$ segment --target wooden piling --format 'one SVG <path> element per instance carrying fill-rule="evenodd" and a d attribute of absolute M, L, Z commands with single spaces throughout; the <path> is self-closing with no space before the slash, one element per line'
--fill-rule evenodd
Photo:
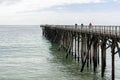
<path fill-rule="evenodd" d="M 69 31 L 68 35 L 68 39 L 67 43 L 68 41 L 68 46 L 66 58 L 66 60 L 71 53 L 72 55 L 72 47 L 73 45 L 72 40 L 73 36 L 72 38 L 72 33 L 73 32 Z"/>
<path fill-rule="evenodd" d="M 90 41 L 90 37 L 91 36 L 87 35 L 87 67 L 89 67 L 89 63 L 90 55 L 89 56 L 90 50 L 90 45 L 89 47 Z"/>
<path fill-rule="evenodd" d="M 73 52 L 74 48 L 73 50 L 74 46 L 74 42 L 73 44 L 74 40 L 74 36 L 72 31 L 72 40 L 71 43 L 72 43 L 71 52 L 73 57 Z"/>
<path fill-rule="evenodd" d="M 80 39 L 79 41 L 80 37 L 79 32 L 78 34 L 78 63 L 79 61 L 80 54 L 79 56 L 80 52 L 79 51 L 80 50 L 79 45 L 80 47 Z"/>
<path fill-rule="evenodd" d="M 112 80 L 115 80 L 115 72 L 114 67 L 115 69 L 115 62 L 114 64 L 115 58 L 114 59 L 115 51 L 115 40 L 113 38 L 112 43 L 111 49 L 112 55 Z"/>
<path fill-rule="evenodd" d="M 93 63 L 94 73 L 96 71 L 97 65 L 97 46 L 98 40 L 96 39 L 93 44 Z"/>
<path fill-rule="evenodd" d="M 106 39 L 104 39 L 103 41 L 102 39 L 101 50 L 101 76 L 104 77 L 104 75 L 106 64 Z"/>
<path fill-rule="evenodd" d="M 76 42 L 77 35 L 75 31 L 74 33 L 75 39 L 74 38 L 75 42 L 75 46 L 74 44 L 75 48 L 75 59 L 76 61 L 77 57 L 76 50 L 77 52 L 76 47 L 77 47 L 76 44 L 77 40 Z M 77 28 L 77 24 L 75 24 L 75 28 Z"/>
<path fill-rule="evenodd" d="M 86 47 L 87 49 L 87 41 L 86 36 L 87 35 L 83 34 L 82 35 L 81 48 L 81 58 L 82 64 L 85 60 L 85 55 L 87 54 L 86 51 L 87 53 Z"/>

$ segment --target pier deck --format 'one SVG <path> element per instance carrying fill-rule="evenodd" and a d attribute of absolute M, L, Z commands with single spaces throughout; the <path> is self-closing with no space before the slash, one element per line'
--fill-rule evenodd
<path fill-rule="evenodd" d="M 106 50 L 109 48 L 111 48 L 111 56 L 112 60 L 111 62 L 112 66 L 111 77 L 112 75 L 111 79 L 114 80 L 115 78 L 115 54 L 119 54 L 119 58 L 120 56 L 120 46 L 119 48 L 120 40 L 120 26 L 104 26 L 100 25 L 92 26 L 80 25 L 74 24 L 76 25 L 41 25 L 41 26 L 43 30 L 43 35 L 52 42 L 58 43 L 59 45 L 59 49 L 63 49 L 67 52 L 66 59 L 70 57 L 68 56 L 71 55 L 76 58 L 74 59 L 76 60 L 82 64 L 80 72 L 81 70 L 81 73 L 84 69 L 85 65 L 87 65 L 87 67 L 93 66 L 93 71 L 96 72 L 96 68 L 98 67 L 100 61 L 100 57 L 99 56 L 101 53 L 101 76 L 104 77 L 104 74 L 106 66 Z"/>

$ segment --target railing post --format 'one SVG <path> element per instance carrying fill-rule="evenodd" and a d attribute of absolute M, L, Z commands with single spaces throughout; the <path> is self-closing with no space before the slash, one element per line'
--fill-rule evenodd
<path fill-rule="evenodd" d="M 103 33 L 103 26 L 101 26 L 101 36 Z"/>
<path fill-rule="evenodd" d="M 114 28 L 114 35 L 116 34 L 115 30 L 116 32 L 115 27 L 115 25 Z"/>
<path fill-rule="evenodd" d="M 107 32 L 106 30 L 107 34 L 108 36 L 109 34 L 108 30 L 109 32 L 108 27 L 110 26 L 107 26 Z"/>
<path fill-rule="evenodd" d="M 102 36 L 102 26 L 100 26 L 100 31 Z"/>
<path fill-rule="evenodd" d="M 92 34 L 93 32 L 93 28 L 95 27 L 92 27 Z"/>
<path fill-rule="evenodd" d="M 105 25 L 104 27 L 104 35 L 105 33 Z"/>
<path fill-rule="evenodd" d="M 110 37 L 111 35 L 111 25 L 110 27 Z"/>
<path fill-rule="evenodd" d="M 102 26 L 102 34 L 104 34 L 104 26 Z"/>
<path fill-rule="evenodd" d="M 88 32 L 90 35 L 90 28 L 89 30 L 88 28 L 89 32 Z"/>
<path fill-rule="evenodd" d="M 117 38 L 117 26 L 115 26 L 115 30 L 116 34 L 115 32 Z"/>
<path fill-rule="evenodd" d="M 87 25 L 86 27 L 86 34 L 87 32 Z"/>
<path fill-rule="evenodd" d="M 96 32 L 96 25 L 95 27 L 95 34 Z"/>
<path fill-rule="evenodd" d="M 100 36 L 101 34 L 101 26 L 98 27 L 98 28 L 100 32 Z"/>
<path fill-rule="evenodd" d="M 120 35 L 120 25 L 119 27 L 119 37 Z"/>

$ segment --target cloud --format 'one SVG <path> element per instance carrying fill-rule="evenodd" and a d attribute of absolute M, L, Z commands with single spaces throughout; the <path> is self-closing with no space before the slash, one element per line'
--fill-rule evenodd
<path fill-rule="evenodd" d="M 48 11 L 44 12 L 36 13 L 20 14 L 16 14 L 11 16 L 0 16 L 1 20 L 0 18 L 0 24 L 6 25 L 4 24 L 9 24 L 14 25 L 12 24 L 19 25 L 26 25 L 24 24 L 33 25 L 48 24 L 76 24 L 74 23 L 80 24 L 82 23 L 88 25 L 91 21 L 94 26 L 95 24 L 102 25 L 120 25 L 120 20 L 119 22 L 120 17 L 119 13 L 120 15 L 120 13 L 113 12 L 109 13 L 110 12 L 106 13 L 80 13 L 64 12 L 60 13 Z"/>
<path fill-rule="evenodd" d="M 0 0 L 0 3 L 3 4 L 13 4 L 22 0 Z"/>
<path fill-rule="evenodd" d="M 22 1 L 16 0 L 0 0 L 1 4 L 0 3 L 0 8 L 1 12 L 0 13 L 0 24 L 42 24 L 40 23 L 47 24 L 73 24 L 77 22 L 78 23 L 82 23 L 80 22 L 87 24 L 87 23 L 92 22 L 96 24 L 104 24 L 108 23 L 115 24 L 119 24 L 120 22 L 119 23 L 120 14 L 119 10 L 120 8 L 119 4 L 115 4 L 113 8 L 113 3 L 107 4 L 107 2 L 111 2 L 107 0 L 20 0 Z M 9 5 L 5 5 L 9 3 L 14 3 L 16 4 Z M 114 1 L 112 0 L 111 0 L 112 3 Z M 103 12 L 103 10 L 105 11 L 107 12 Z M 116 11 L 113 10 L 116 9 Z M 88 11 L 88 12 L 86 11 L 87 9 Z M 97 5 L 98 4 L 100 5 Z M 115 13 L 112 13 L 113 12 Z"/>
<path fill-rule="evenodd" d="M 120 1 L 118 0 L 112 0 L 116 2 L 116 1 Z"/>
<path fill-rule="evenodd" d="M 120 0 L 113 0 L 113 2 L 120 3 Z"/>
<path fill-rule="evenodd" d="M 0 0 L 0 2 L 3 4 L 1 5 L 0 3 L 0 8 L 1 12 L 0 14 L 5 15 L 9 14 L 8 15 L 15 13 L 14 14 L 18 13 L 16 14 L 20 13 L 25 12 L 36 12 L 38 9 L 38 13 L 40 9 L 41 10 L 43 11 L 45 8 L 45 11 L 47 7 L 48 8 L 56 6 L 62 5 L 77 4 L 75 3 L 80 4 L 84 4 L 97 3 L 101 3 L 105 1 L 106 0 Z"/>
<path fill-rule="evenodd" d="M 103 0 L 30 0 L 29 2 L 26 0 L 23 0 L 26 2 L 27 1 L 27 7 L 28 5 L 30 9 L 33 10 L 38 8 L 41 9 L 48 8 L 54 6 L 63 5 L 74 4 L 78 3 L 76 4 L 83 4 L 96 3 L 100 3 L 105 1 Z"/>
<path fill-rule="evenodd" d="M 49 1 L 47 2 L 47 0 L 46 1 L 46 3 L 43 5 L 44 1 L 40 3 L 37 4 L 40 6 L 35 5 L 34 8 L 32 5 L 32 7 L 28 9 L 23 11 L 23 13 L 37 12 L 41 13 L 40 12 L 48 11 L 52 11 L 60 13 L 63 12 L 67 12 L 78 13 L 82 13 L 87 12 L 85 13 L 89 12 L 87 13 L 92 12 L 104 12 L 102 13 L 114 11 L 117 12 L 119 11 L 120 7 L 119 3 L 115 2 L 113 2 L 113 0 L 108 1 L 106 0 L 100 0 L 94 1 L 96 0 L 92 1 L 94 0 L 84 0 L 82 3 L 82 0 L 81 1 L 75 0 L 73 2 L 71 1 L 72 2 L 68 1 L 63 1 L 61 0 L 61 2 L 56 2 L 56 0 L 54 4 L 49 2 Z M 30 7 L 30 4 L 29 5 Z"/>

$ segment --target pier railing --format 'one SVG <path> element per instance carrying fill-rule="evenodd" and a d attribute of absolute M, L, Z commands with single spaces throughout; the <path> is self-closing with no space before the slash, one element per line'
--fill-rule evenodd
<path fill-rule="evenodd" d="M 92 25 L 90 28 L 89 25 L 83 25 L 85 26 L 77 25 L 47 25 L 45 26 L 50 27 L 62 29 L 71 30 L 83 33 L 93 34 L 98 35 L 102 35 L 111 37 L 115 37 L 120 38 L 120 26 L 116 26 L 108 25 L 110 26 L 98 25 Z M 44 26 L 46 25 L 42 25 L 40 26 Z"/>

